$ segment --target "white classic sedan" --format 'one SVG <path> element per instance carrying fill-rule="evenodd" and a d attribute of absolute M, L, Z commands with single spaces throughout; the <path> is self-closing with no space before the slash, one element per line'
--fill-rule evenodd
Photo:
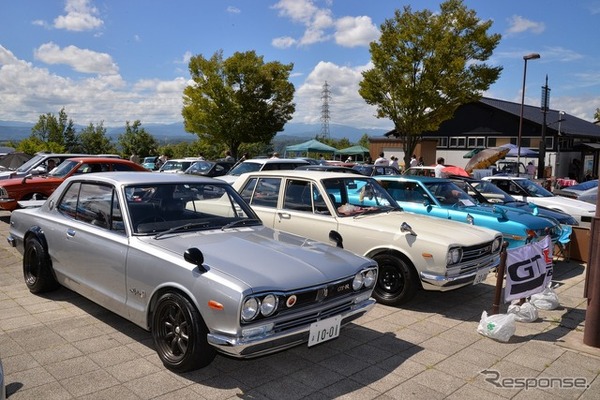
<path fill-rule="evenodd" d="M 277 230 L 293 233 L 322 241 L 333 241 L 339 246 L 375 260 L 379 266 L 378 282 L 373 293 L 378 302 L 389 305 L 399 305 L 411 299 L 418 289 L 445 291 L 481 282 L 492 268 L 498 265 L 502 236 L 499 232 L 462 223 L 404 212 L 385 190 L 371 177 L 345 173 L 295 170 L 291 171 L 266 171 L 243 174 L 233 185 L 261 218 L 264 224 Z"/>
<path fill-rule="evenodd" d="M 561 196 L 556 196 L 537 183 L 525 177 L 519 177 L 499 175 L 494 175 L 481 178 L 491 182 L 516 199 L 523 201 L 530 202 L 536 205 L 545 207 L 571 215 L 578 221 L 579 226 L 589 228 L 596 211 L 596 205 L 582 201 Z"/>
<path fill-rule="evenodd" d="M 61 284 L 151 332 L 157 353 L 166 367 L 179 373 L 208 365 L 218 351 L 240 358 L 254 357 L 301 344 L 315 345 L 338 336 L 342 327 L 374 307 L 375 301 L 371 296 L 377 276 L 377 265 L 373 261 L 344 250 L 298 236 L 276 232 L 264 226 L 249 206 L 229 184 L 218 180 L 183 174 L 108 172 L 73 176 L 62 183 L 41 207 L 15 210 L 11 216 L 9 242 L 23 254 L 23 271 L 26 285 L 33 294 L 53 290 Z"/>

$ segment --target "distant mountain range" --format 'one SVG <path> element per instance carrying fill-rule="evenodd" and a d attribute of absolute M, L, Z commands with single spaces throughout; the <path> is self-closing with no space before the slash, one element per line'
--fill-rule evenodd
<path fill-rule="evenodd" d="M 170 124 L 142 124 L 142 126 L 147 132 L 151 134 L 161 143 L 170 142 L 191 141 L 195 139 L 195 136 L 185 131 L 182 123 L 174 123 Z M 374 137 L 381 136 L 389 130 L 385 129 L 365 129 L 342 125 L 337 125 L 330 124 L 329 129 L 331 138 L 338 139 L 346 138 L 352 143 L 357 143 L 364 134 Z M 18 141 L 25 139 L 31 135 L 31 130 L 35 124 L 15 121 L 4 121 L 0 120 L 0 142 L 5 142 L 9 140 Z M 315 137 L 321 133 L 321 124 L 287 123 L 284 130 L 276 136 L 298 137 L 300 139 L 304 138 L 307 140 Z M 107 135 L 116 141 L 119 135 L 123 133 L 125 128 L 124 125 L 121 127 L 106 127 L 107 131 Z M 86 127 L 76 125 L 77 132 Z"/>

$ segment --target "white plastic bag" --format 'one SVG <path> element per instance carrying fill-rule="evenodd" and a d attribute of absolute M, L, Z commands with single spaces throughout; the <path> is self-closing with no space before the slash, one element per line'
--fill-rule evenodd
<path fill-rule="evenodd" d="M 507 313 L 515 315 L 515 320 L 519 322 L 535 322 L 538 318 L 538 312 L 536 307 L 529 302 L 526 302 L 518 305 L 519 301 L 514 301 L 508 308 Z"/>
<path fill-rule="evenodd" d="M 477 329 L 478 333 L 493 339 L 503 342 L 508 342 L 511 336 L 515 333 L 516 329 L 515 314 L 497 314 L 488 316 L 486 311 L 483 311 L 479 325 Z"/>
<path fill-rule="evenodd" d="M 547 286 L 541 293 L 533 294 L 530 298 L 530 303 L 534 305 L 536 308 L 546 310 L 552 310 L 556 309 L 559 305 L 559 300 L 557 295 L 553 288 Z"/>

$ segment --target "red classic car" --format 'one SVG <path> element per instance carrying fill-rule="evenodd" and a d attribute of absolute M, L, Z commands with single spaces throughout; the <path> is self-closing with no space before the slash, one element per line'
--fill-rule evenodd
<path fill-rule="evenodd" d="M 20 207 L 17 202 L 27 200 L 46 200 L 64 180 L 72 175 L 97 172 L 116 171 L 133 171 L 148 172 L 145 168 L 140 165 L 124 159 L 93 157 L 74 157 L 64 161 L 46 175 L 42 176 L 38 176 L 28 175 L 24 177 L 4 180 L 0 182 L 0 209 L 11 211 Z"/>

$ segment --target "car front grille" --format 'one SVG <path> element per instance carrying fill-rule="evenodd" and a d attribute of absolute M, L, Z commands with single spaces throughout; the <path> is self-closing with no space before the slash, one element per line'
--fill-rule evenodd
<path fill-rule="evenodd" d="M 492 242 L 487 242 L 483 244 L 473 246 L 463 247 L 463 256 L 461 261 L 459 264 L 448 267 L 448 276 L 454 276 L 461 275 L 476 271 L 482 268 L 490 267 L 498 256 L 499 250 L 492 254 Z"/>

